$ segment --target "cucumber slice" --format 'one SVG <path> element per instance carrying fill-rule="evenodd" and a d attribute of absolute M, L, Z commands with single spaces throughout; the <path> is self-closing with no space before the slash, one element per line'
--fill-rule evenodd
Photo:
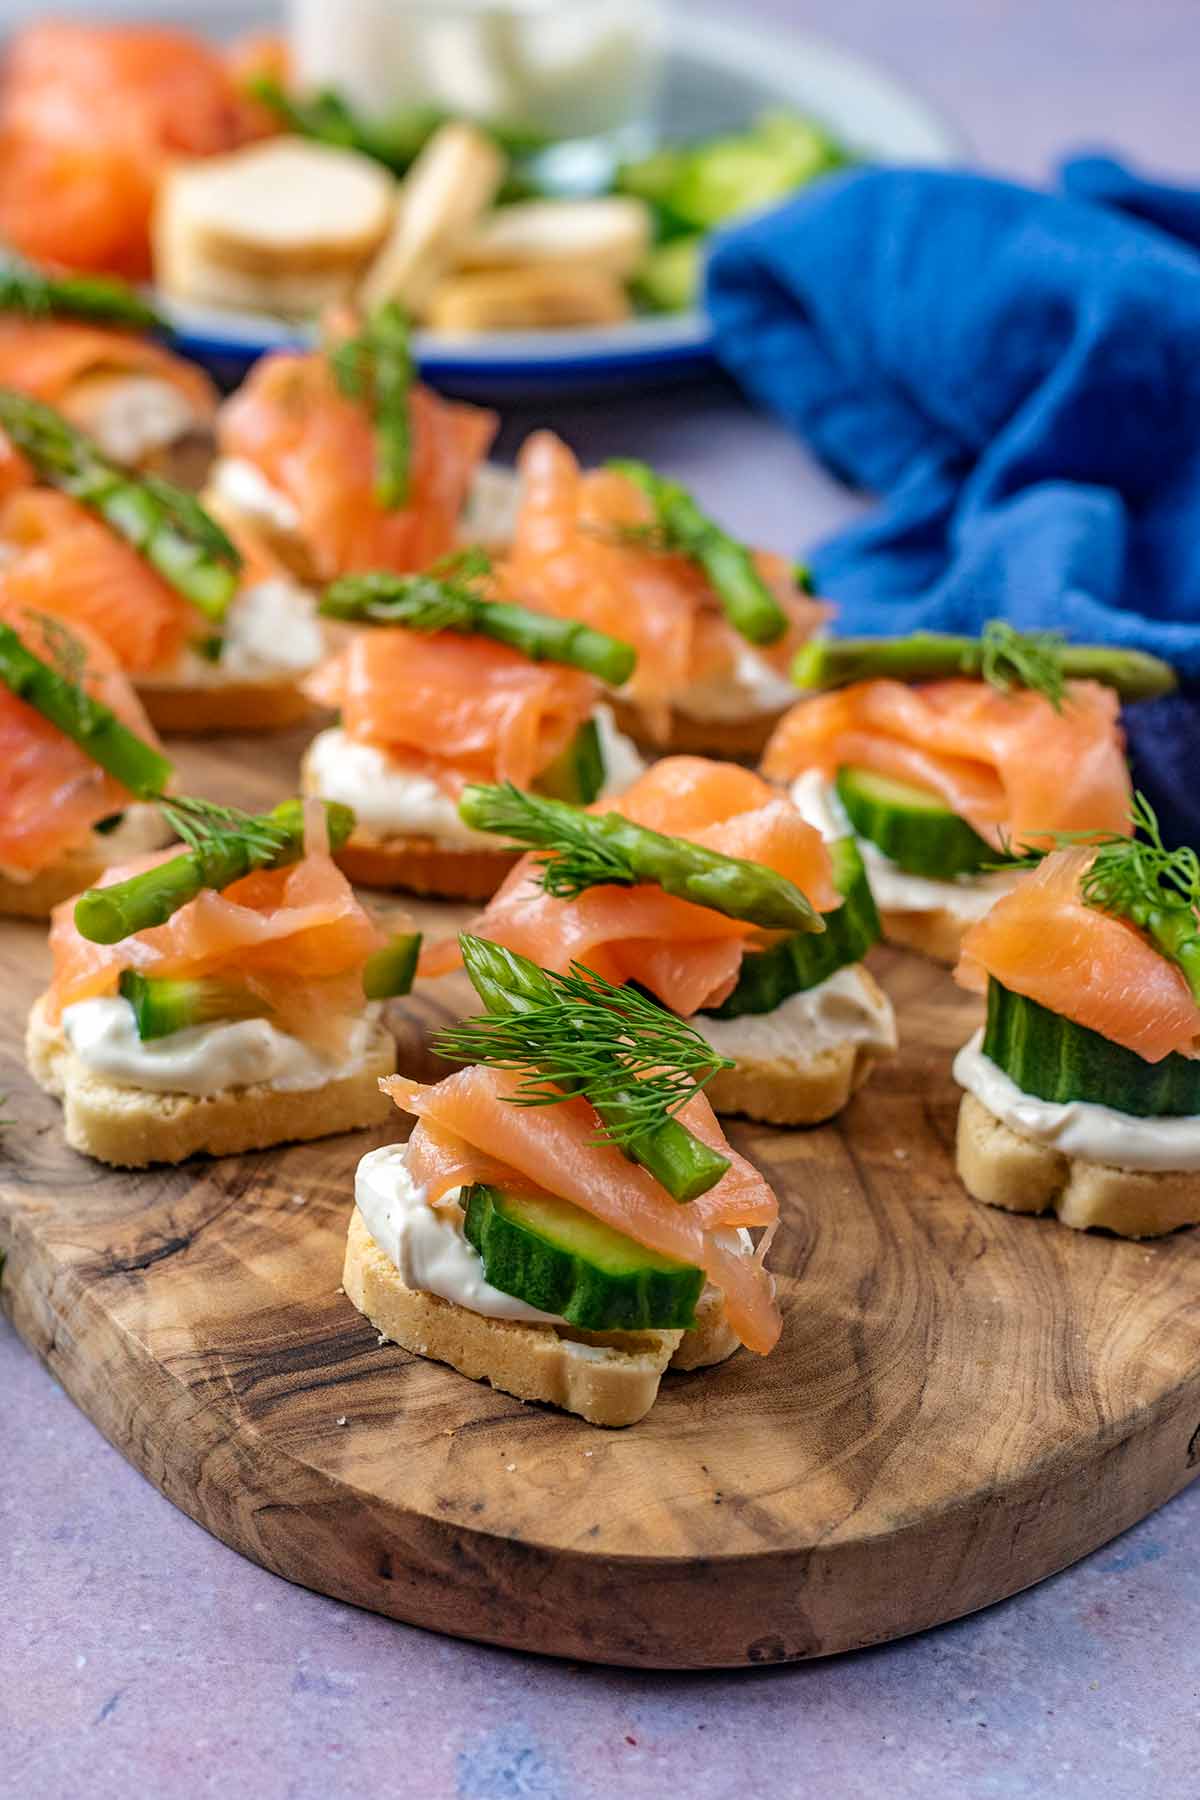
<path fill-rule="evenodd" d="M 548 1196 L 515 1195 L 477 1184 L 464 1194 L 465 1235 L 482 1257 L 486 1279 L 498 1289 L 581 1328 L 596 1331 L 688 1328 L 695 1324 L 694 1307 L 705 1282 L 704 1270 L 653 1253 L 566 1201 Z"/>
<path fill-rule="evenodd" d="M 837 792 L 856 832 L 876 845 L 898 867 L 910 873 L 942 880 L 976 872 L 1005 859 L 964 820 L 928 791 L 861 768 L 842 767 L 836 778 Z"/>
<path fill-rule="evenodd" d="M 379 1000 L 401 996 L 411 992 L 422 941 L 422 933 L 395 934 L 389 942 L 371 955 L 364 964 L 362 981 L 364 995 L 367 1000 Z"/>
<path fill-rule="evenodd" d="M 981 1050 L 1025 1093 L 1052 1102 L 1086 1101 L 1139 1117 L 1200 1115 L 1200 1060 L 1173 1053 L 1155 1063 L 1005 987 L 994 978 L 988 978 L 987 1021 Z"/>
<path fill-rule="evenodd" d="M 745 955 L 736 987 L 719 1007 L 704 1009 L 706 1016 L 722 1018 L 770 1012 L 794 993 L 812 988 L 844 966 L 859 962 L 881 935 L 879 915 L 860 852 L 853 837 L 845 837 L 829 845 L 835 886 L 844 897 L 842 906 L 824 914 L 825 932 L 792 934 L 769 949 Z"/>
<path fill-rule="evenodd" d="M 131 968 L 120 973 L 118 992 L 133 1008 L 139 1036 L 143 1041 L 166 1036 L 188 1027 L 265 1016 L 265 1005 L 246 989 L 215 979 L 188 979 L 147 978 Z"/>
<path fill-rule="evenodd" d="M 601 741 L 595 720 L 587 720 L 578 730 L 564 751 L 541 773 L 533 784 L 537 793 L 579 805 L 589 805 L 602 791 L 607 773 Z"/>
<path fill-rule="evenodd" d="M 639 302 L 650 310 L 668 312 L 685 310 L 696 302 L 699 290 L 705 238 L 701 233 L 676 238 L 651 249 L 635 275 L 633 283 L 635 295 Z"/>

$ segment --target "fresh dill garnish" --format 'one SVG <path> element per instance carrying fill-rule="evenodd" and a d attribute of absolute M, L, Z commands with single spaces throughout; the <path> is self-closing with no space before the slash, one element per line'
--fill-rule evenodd
<path fill-rule="evenodd" d="M 573 900 L 592 887 L 603 885 L 635 886 L 640 878 L 631 859 L 617 846 L 606 842 L 595 833 L 592 816 L 566 804 L 521 791 L 511 781 L 491 787 L 472 788 L 472 826 L 544 853 L 536 857 L 541 869 L 540 884 L 546 893 L 557 899 Z"/>
<path fill-rule="evenodd" d="M 357 333 L 332 345 L 327 352 L 334 379 L 343 395 L 368 409 L 374 424 L 376 469 L 376 497 L 384 508 L 402 507 L 409 498 L 412 460 L 411 391 L 415 375 L 407 316 L 397 302 L 387 302 L 368 316 Z"/>
<path fill-rule="evenodd" d="M 286 826 L 270 816 L 255 815 L 197 797 L 173 796 L 160 798 L 159 806 L 164 819 L 189 849 L 206 853 L 216 851 L 223 854 L 235 848 L 242 850 L 250 861 L 267 862 L 287 848 L 291 835 Z"/>
<path fill-rule="evenodd" d="M 1061 712 L 1066 695 L 1066 677 L 1063 658 L 1065 641 L 1061 633 L 1050 631 L 1021 633 L 1005 620 L 994 619 L 985 623 L 979 645 L 979 671 L 984 681 L 1001 693 L 1008 694 L 1018 687 L 1041 693 L 1057 712 Z"/>
<path fill-rule="evenodd" d="M 600 1137 L 625 1150 L 664 1125 L 721 1070 L 732 1066 L 691 1026 L 633 988 L 615 986 L 577 962 L 565 976 L 544 971 L 547 999 L 509 1015 L 483 1015 L 438 1033 L 433 1048 L 448 1060 L 522 1073 L 524 1078 L 510 1101 L 521 1106 L 551 1106 L 579 1093 L 606 1116 Z"/>

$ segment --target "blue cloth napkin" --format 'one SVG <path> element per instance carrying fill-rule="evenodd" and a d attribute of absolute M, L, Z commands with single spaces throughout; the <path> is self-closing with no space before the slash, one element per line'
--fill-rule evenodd
<path fill-rule="evenodd" d="M 880 497 L 872 513 L 818 548 L 810 559 L 821 590 L 840 606 L 838 630 L 869 635 L 927 629 L 975 632 L 994 615 L 1026 628 L 1055 626 L 1074 639 L 1135 645 L 1168 658 L 1184 678 L 1184 693 L 1125 710 L 1135 771 L 1172 839 L 1200 844 L 1200 194 L 1143 181 L 1113 160 L 1090 156 L 1065 165 L 1062 197 L 969 173 L 872 169 L 826 180 L 783 209 L 720 237 L 708 266 L 708 300 L 719 357 L 753 399 L 789 422 L 837 476 Z"/>

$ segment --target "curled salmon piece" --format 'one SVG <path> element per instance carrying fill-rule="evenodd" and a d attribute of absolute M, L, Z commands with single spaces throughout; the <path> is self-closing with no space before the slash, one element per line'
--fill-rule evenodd
<path fill-rule="evenodd" d="M 1131 786 L 1119 721 L 1119 699 L 1112 689 L 1091 681 L 1069 681 L 1061 712 L 1041 693 L 1023 689 L 1004 694 L 979 680 L 954 679 L 917 685 L 879 678 L 801 701 L 779 723 L 763 758 L 763 771 L 771 780 L 786 781 L 814 768 L 832 779 L 843 766 L 861 767 L 933 792 L 998 850 L 1006 840 L 1037 845 L 1041 833 L 1071 830 L 1129 833 Z"/>
<path fill-rule="evenodd" d="M 0 868 L 32 875 L 56 862 L 68 851 L 85 841 L 93 826 L 130 803 L 132 796 L 46 718 L 0 683 Z M 83 628 L 73 630 L 74 650 L 84 658 L 78 675 L 83 687 L 145 741 L 157 746 L 156 736 L 135 694 L 106 647 Z M 45 616 L 9 602 L 0 603 L 0 617 L 43 661 L 56 662 L 56 641 Z"/>
<path fill-rule="evenodd" d="M 457 547 L 459 523 L 475 472 L 495 436 L 496 415 L 474 406 L 446 401 L 418 384 L 410 394 L 412 444 L 408 502 L 400 507 L 385 507 L 375 497 L 376 443 L 368 409 L 341 393 L 324 354 L 280 352 L 262 358 L 219 412 L 218 441 L 222 457 L 249 463 L 295 511 L 298 532 L 315 576 L 325 582 L 343 574 L 376 568 L 406 573 L 423 569 Z"/>
<path fill-rule="evenodd" d="M 521 1080 L 513 1074 L 474 1065 L 431 1087 L 397 1076 L 380 1082 L 398 1106 L 420 1118 L 427 1139 L 449 1137 L 483 1155 L 481 1166 L 511 1170 L 519 1178 L 572 1203 L 650 1250 L 701 1267 L 724 1295 L 727 1319 L 743 1345 L 764 1355 L 774 1346 L 782 1327 L 772 1281 L 758 1257 L 741 1253 L 736 1240 L 710 1227 L 710 1216 L 674 1202 L 654 1179 L 613 1145 L 598 1140 L 599 1123 L 593 1109 L 581 1098 L 534 1109 L 512 1104 Z M 763 1178 L 757 1177 L 764 1191 L 761 1210 L 779 1216 L 774 1196 Z M 477 1178 L 471 1156 L 460 1156 L 460 1184 Z M 714 1119 L 712 1123 L 722 1149 L 732 1155 Z"/>
<path fill-rule="evenodd" d="M 599 690 L 595 680 L 579 671 L 550 663 L 536 663 L 507 646 L 482 637 L 446 632 L 428 635 L 399 628 L 379 627 L 356 633 L 347 646 L 321 666 L 305 684 L 305 690 L 317 703 L 341 712 L 341 729 L 354 740 L 372 745 L 455 788 L 467 780 L 511 782 L 525 789 L 563 751 L 592 713 Z"/>
<path fill-rule="evenodd" d="M 645 885 L 594 887 L 568 903 L 546 894 L 540 884 L 541 867 L 535 855 L 525 855 L 469 930 L 564 974 L 576 961 L 615 984 L 637 981 L 683 1018 L 724 999 L 736 983 L 745 949 L 756 939 L 755 927 Z M 655 764 L 616 800 L 597 803 L 592 811 L 615 811 L 651 829 L 697 842 L 725 854 L 762 864 L 793 881 L 822 912 L 840 904 L 825 843 L 791 803 L 749 770 L 696 757 L 669 757 Z M 440 975 L 458 964 L 457 940 L 430 945 L 422 956 L 422 973 Z"/>
<path fill-rule="evenodd" d="M 352 1021 L 362 1015 L 362 964 L 386 939 L 360 904 L 348 882 L 327 855 L 310 854 L 297 862 L 275 870 L 257 870 L 220 892 L 207 889 L 176 912 L 166 923 L 111 945 L 94 944 L 76 931 L 71 901 L 53 912 L 50 940 L 54 971 L 47 1002 L 48 1017 L 57 1021 L 64 1006 L 99 995 L 115 994 L 122 969 L 133 968 L 148 976 L 186 978 L 209 976 L 229 978 L 261 998 L 280 1028 L 310 1042 L 339 1048 Z M 108 886 L 181 853 L 178 847 L 107 870 L 100 885 Z"/>
<path fill-rule="evenodd" d="M 138 281 L 151 275 L 150 222 L 159 178 L 168 159 L 229 151 L 264 131 L 262 114 L 242 97 L 231 68 L 216 48 L 184 32 L 149 26 L 101 25 L 53 19 L 31 24 L 15 34 L 7 47 L 0 96 L 0 237 L 31 260 L 71 269 L 105 271 Z"/>
<path fill-rule="evenodd" d="M 757 566 L 789 619 L 789 630 L 767 650 L 748 644 L 729 623 L 703 572 L 687 558 L 646 547 L 637 538 L 651 527 L 650 501 L 626 476 L 612 470 L 582 471 L 570 450 L 555 435 L 542 430 L 529 437 L 519 457 L 520 503 L 511 551 L 499 573 L 507 597 L 559 616 L 575 618 L 635 645 L 638 664 L 623 693 L 642 710 L 649 727 L 664 736 L 671 708 L 699 684 L 733 682 L 750 666 L 785 674 L 792 656 L 830 610 L 797 590 L 788 560 L 760 551 Z"/>
<path fill-rule="evenodd" d="M 177 392 L 199 423 L 211 419 L 216 412 L 217 391 L 204 371 L 151 340 L 128 331 L 73 320 L 31 319 L 9 315 L 0 317 L 0 387 L 14 388 L 44 401 L 86 428 L 87 396 L 95 383 L 125 377 L 158 383 Z"/>
<path fill-rule="evenodd" d="M 988 977 L 1155 1064 L 1171 1053 L 1200 1054 L 1200 1012 L 1181 969 L 1161 955 L 1134 924 L 1084 903 L 1079 886 L 1096 853 L 1084 847 L 1054 852 L 967 932 L 956 976 L 963 986 L 984 992 Z"/>

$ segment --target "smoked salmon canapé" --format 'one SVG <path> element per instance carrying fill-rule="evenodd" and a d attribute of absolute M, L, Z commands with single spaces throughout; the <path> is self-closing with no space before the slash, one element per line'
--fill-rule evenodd
<path fill-rule="evenodd" d="M 168 838 L 152 799 L 170 788 L 172 773 L 137 697 L 106 647 L 83 628 L 68 628 L 56 617 L 0 601 L 0 913 L 44 918 L 55 904 L 97 879 L 108 865 Z"/>
<path fill-rule="evenodd" d="M 959 1119 L 958 1168 L 967 1190 L 978 1200 L 1029 1214 L 1052 1210 L 1074 1228 L 1101 1227 L 1129 1237 L 1153 1236 L 1200 1221 L 1200 861 L 1192 849 L 1165 850 L 1153 811 L 1139 794 L 1133 808 L 1134 837 L 1111 835 L 1091 844 L 1068 843 L 1050 854 L 965 935 L 958 979 L 987 996 L 987 1023 L 958 1054 L 954 1074 L 964 1090 Z"/>
<path fill-rule="evenodd" d="M 24 269 L 0 270 L 0 387 L 16 389 L 51 405 L 91 436 L 105 454 L 125 466 L 155 471 L 188 488 L 199 488 L 212 459 L 217 393 L 206 373 L 144 335 L 156 316 L 135 291 L 114 279 L 88 276 L 49 277 Z"/>
<path fill-rule="evenodd" d="M 52 981 L 31 1012 L 26 1055 L 37 1083 L 62 1100 L 67 1143 L 103 1162 L 132 1167 L 179 1162 L 196 1153 L 231 1154 L 376 1124 L 385 1115 L 377 1080 L 395 1069 L 394 1044 L 381 1018 L 381 1002 L 410 986 L 420 941 L 401 919 L 386 928 L 365 911 L 329 854 L 352 827 L 348 810 L 294 799 L 259 817 L 189 798 L 176 798 L 161 809 L 182 843 L 106 871 L 99 884 L 55 908 L 51 926 Z"/>
<path fill-rule="evenodd" d="M 151 222 L 158 185 L 171 160 L 226 152 L 271 128 L 260 108 L 242 96 L 235 70 L 215 47 L 183 32 L 157 27 L 46 19 L 17 30 L 6 44 L 0 87 L 0 239 L 34 262 L 70 270 L 101 271 L 140 281 L 151 276 Z"/>
<path fill-rule="evenodd" d="M 578 962 L 614 985 L 630 984 L 689 1022 L 723 1062 L 706 1090 L 716 1110 L 783 1125 L 815 1124 L 838 1113 L 878 1060 L 895 1052 L 896 1030 L 891 1004 L 861 962 L 880 930 L 875 907 L 852 834 L 827 840 L 788 799 L 744 767 L 689 757 L 667 757 L 654 765 L 619 796 L 585 810 L 506 787 L 468 787 L 459 806 L 467 823 L 529 848 L 471 930 L 562 975 Z M 428 946 L 420 972 L 434 977 L 458 966 L 457 945 L 451 941 Z"/>
<path fill-rule="evenodd" d="M 52 614 L 101 638 L 133 681 L 152 720 L 161 730 L 200 731 L 269 729 L 294 722 L 310 710 L 298 683 L 320 660 L 326 645 L 314 598 L 241 523 L 228 530 L 194 496 L 156 476 L 136 474 L 106 456 L 92 440 L 49 406 L 12 388 L 0 390 L 0 602 Z"/>
<path fill-rule="evenodd" d="M 799 686 L 817 691 L 796 705 L 777 726 L 762 760 L 763 774 L 785 786 L 808 816 L 828 815 L 856 833 L 888 938 L 947 962 L 956 962 L 963 932 L 1014 884 L 1013 860 L 1060 831 L 1126 833 L 1132 792 L 1119 719 L 1120 700 L 1169 690 L 1175 679 L 1166 664 L 1140 653 L 1063 643 L 1049 634 L 1021 635 L 997 620 L 977 639 L 922 634 L 903 640 L 826 640 L 802 649 L 793 672 Z"/>
<path fill-rule="evenodd" d="M 585 626 L 496 601 L 488 557 L 467 551 L 435 575 L 397 576 L 379 572 L 344 578 L 325 591 L 321 612 L 360 629 L 306 683 L 313 701 L 338 713 L 339 723 L 317 736 L 304 758 L 304 790 L 354 807 L 357 828 L 339 853 L 339 864 L 351 878 L 364 884 L 474 900 L 489 899 L 516 861 L 515 853 L 461 819 L 458 802 L 468 784 L 500 783 L 583 804 L 618 792 L 642 772 L 642 759 L 614 725 L 601 678 L 624 680 L 635 662 L 631 646 Z"/>
<path fill-rule="evenodd" d="M 795 692 L 788 678 L 788 663 L 830 611 L 807 593 L 803 572 L 783 557 L 746 549 L 703 512 L 688 492 L 639 463 L 619 462 L 585 473 L 562 441 L 544 430 L 529 438 L 519 457 L 519 501 L 512 546 L 502 574 L 514 600 L 629 638 L 638 652 L 637 671 L 620 693 L 618 718 L 649 747 L 727 756 L 757 755 Z"/>
<path fill-rule="evenodd" d="M 230 512 L 263 533 L 300 578 L 324 584 L 342 575 L 376 569 L 405 573 L 421 571 L 458 548 L 476 477 L 497 429 L 495 414 L 474 406 L 444 400 L 415 380 L 404 321 L 397 309 L 387 305 L 360 322 L 340 314 L 329 323 L 327 347 L 308 353 L 278 352 L 262 358 L 218 414 L 218 452 L 210 489 Z"/>
<path fill-rule="evenodd" d="M 440 1035 L 436 1050 L 464 1067 L 433 1086 L 396 1076 L 380 1084 L 415 1122 L 407 1141 L 370 1152 L 358 1164 L 343 1280 L 344 1292 L 385 1338 L 522 1398 L 555 1404 L 603 1426 L 630 1425 L 650 1410 L 667 1366 L 693 1370 L 722 1361 L 740 1345 L 765 1356 L 776 1343 L 783 1324 L 765 1259 L 778 1222 L 778 1201 L 764 1178 L 727 1143 L 704 1092 L 722 1060 L 693 1028 L 631 988 L 613 986 L 578 964 L 560 976 L 490 942 L 464 935 L 459 949 L 485 1012 Z"/>

